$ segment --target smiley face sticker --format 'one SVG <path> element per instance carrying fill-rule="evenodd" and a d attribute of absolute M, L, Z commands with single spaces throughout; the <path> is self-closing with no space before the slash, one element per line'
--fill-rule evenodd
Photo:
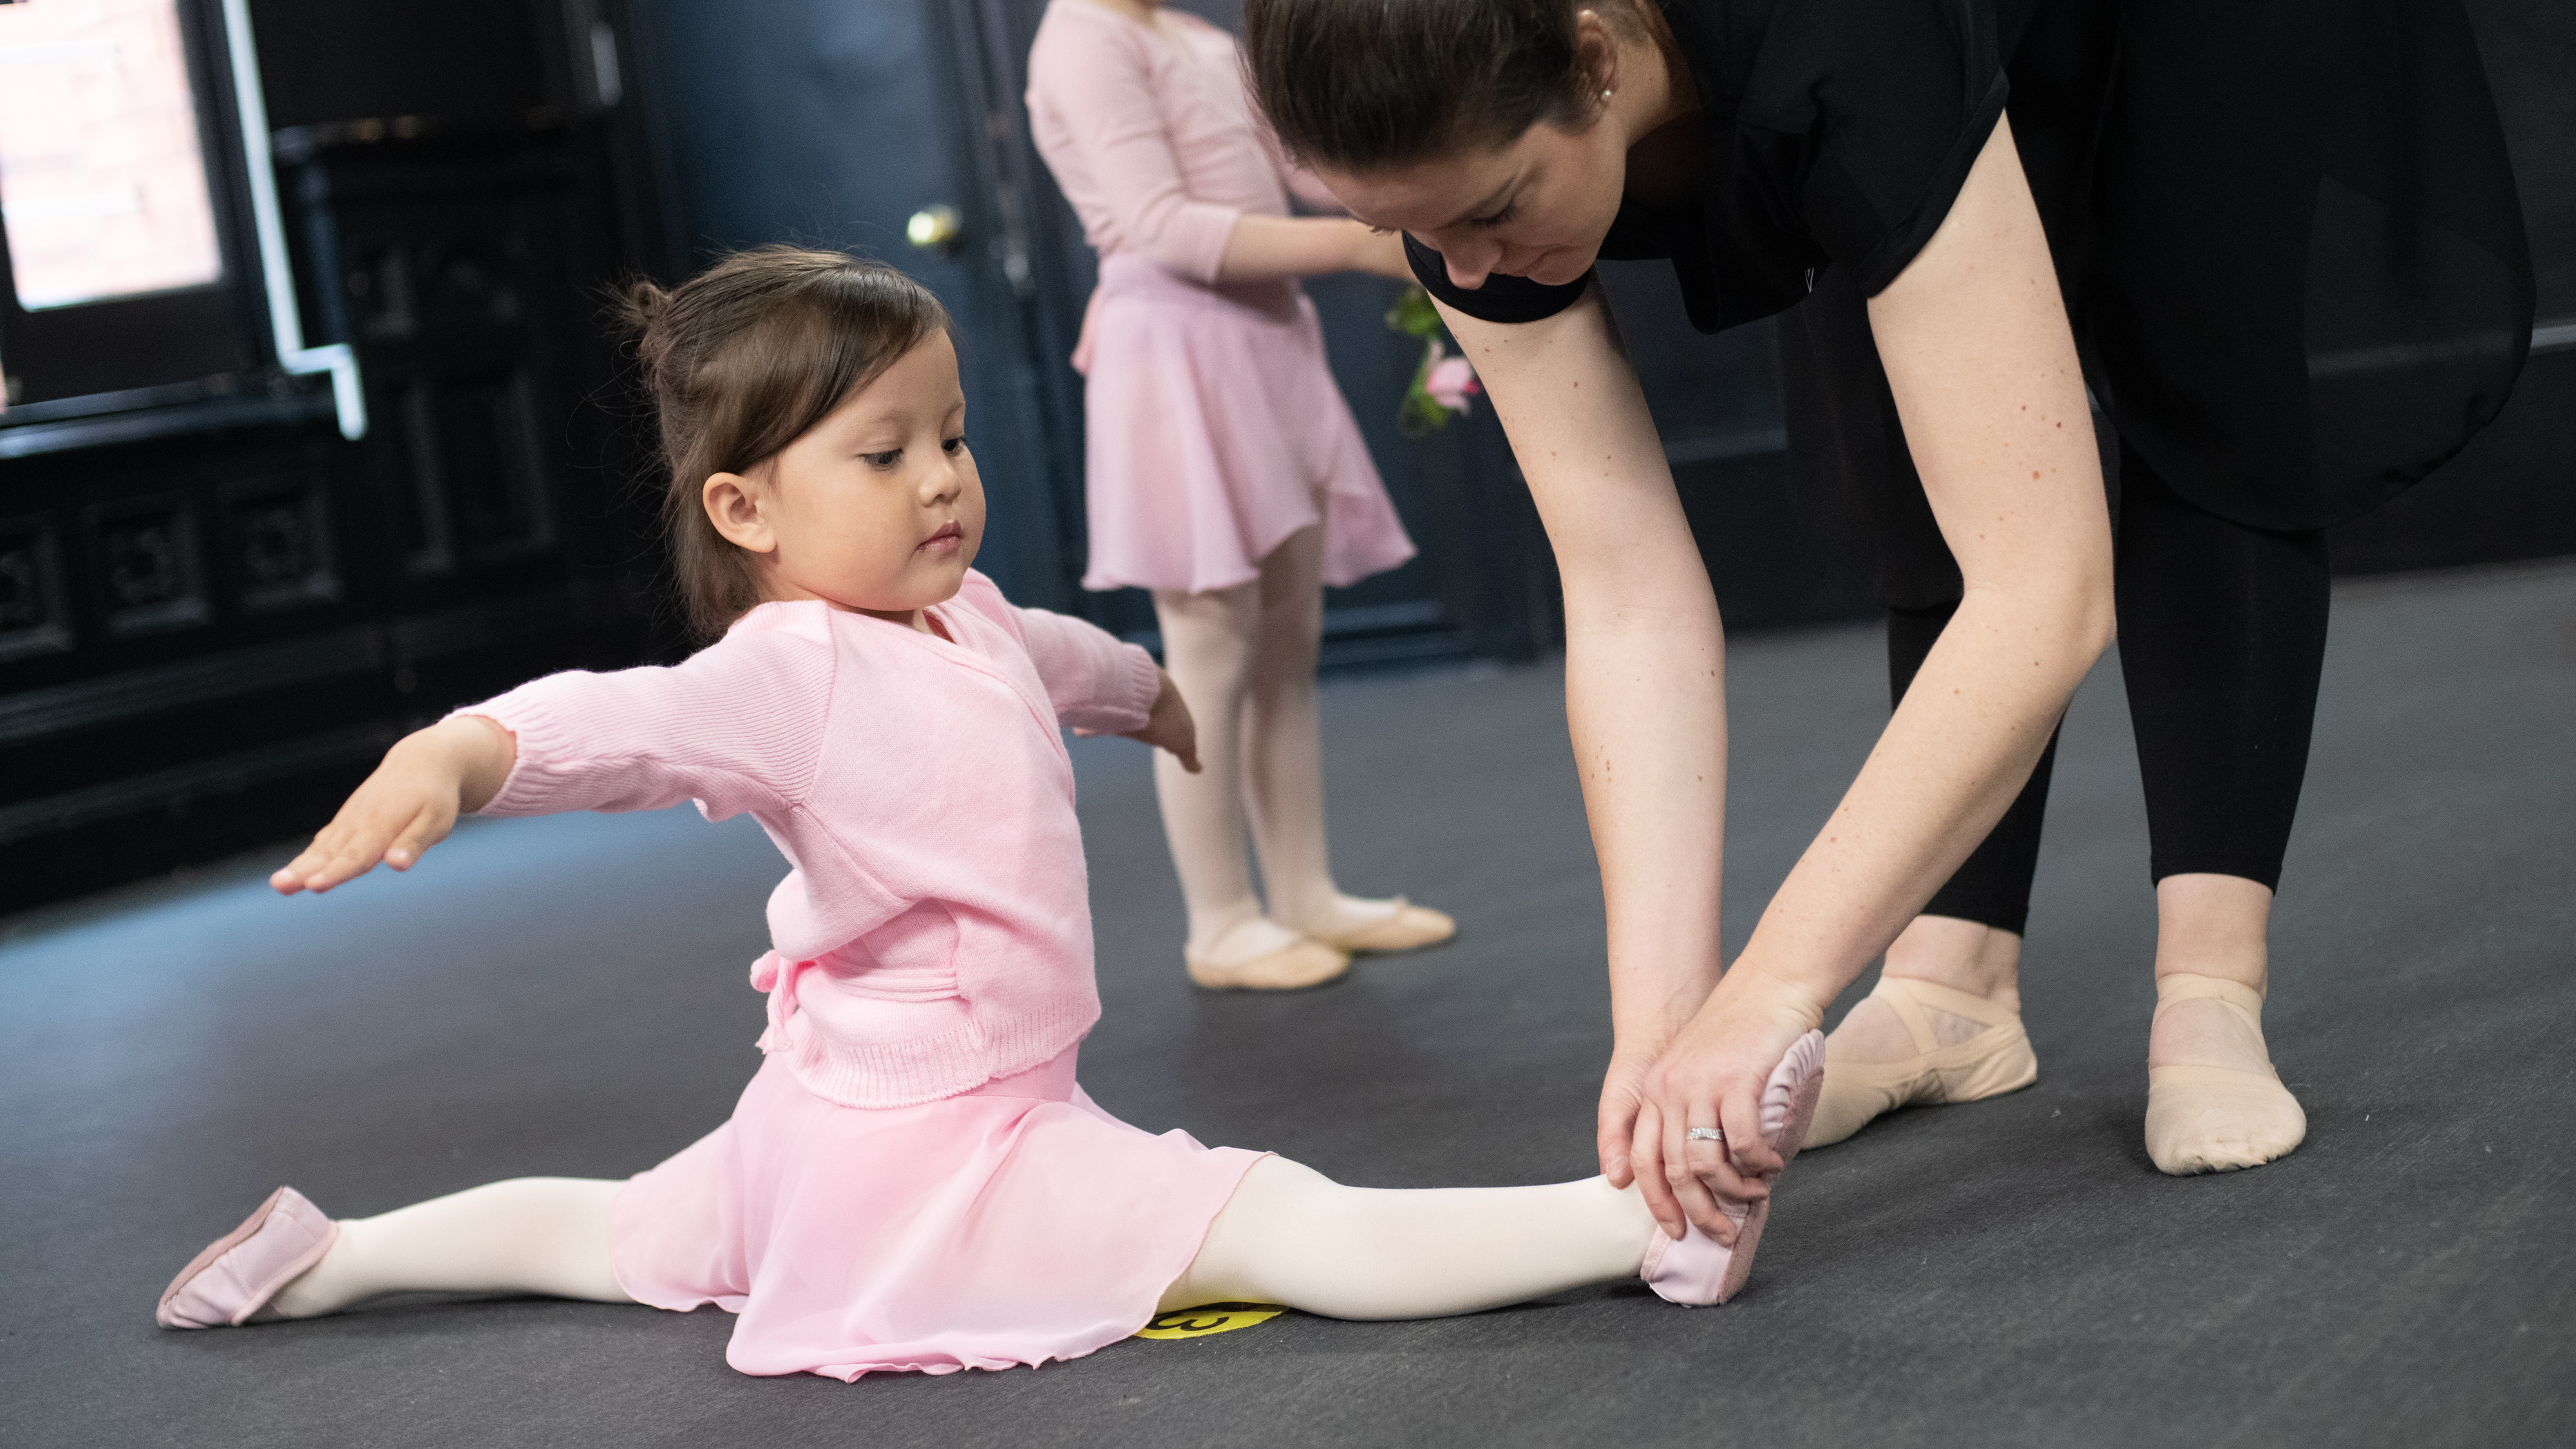
<path fill-rule="evenodd" d="M 1188 1339 L 1235 1331 L 1269 1321 L 1285 1311 L 1280 1305 L 1244 1303 L 1214 1303 L 1160 1314 L 1134 1336 L 1149 1339 Z"/>

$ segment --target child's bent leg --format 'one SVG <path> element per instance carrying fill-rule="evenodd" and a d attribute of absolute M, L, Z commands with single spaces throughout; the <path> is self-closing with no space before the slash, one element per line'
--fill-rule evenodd
<path fill-rule="evenodd" d="M 633 1302 L 617 1284 L 610 1258 L 611 1205 L 623 1181 L 558 1178 L 523 1178 L 489 1184 L 367 1218 L 341 1220 L 339 1236 L 324 1259 L 278 1292 L 270 1305 L 284 1317 L 301 1318 L 329 1313 L 381 1294 L 403 1291 L 530 1293 L 607 1302 Z"/>
<path fill-rule="evenodd" d="M 1324 532 L 1319 524 L 1293 534 L 1261 562 L 1257 632 L 1241 721 L 1243 790 L 1273 920 L 1344 950 L 1408 950 L 1447 939 L 1456 929 L 1449 917 L 1397 898 L 1366 898 L 1344 894 L 1334 880 L 1329 860 L 1316 676 L 1323 617 Z"/>
<path fill-rule="evenodd" d="M 1163 1297 L 1163 1309 L 1226 1301 L 1278 1303 L 1327 1316 L 1357 1319 L 1427 1317 L 1478 1311 L 1597 1282 L 1636 1276 L 1656 1226 L 1635 1189 L 1613 1189 L 1601 1178 L 1541 1186 L 1476 1189 L 1388 1190 L 1344 1187 L 1299 1164 L 1273 1157 L 1255 1164 L 1212 1224 L 1197 1259 Z"/>
<path fill-rule="evenodd" d="M 1274 920 L 1323 937 L 1344 928 L 1341 896 L 1331 876 L 1323 811 L 1323 779 L 1316 677 L 1322 622 L 1322 529 L 1314 525 L 1293 534 L 1261 562 L 1260 602 L 1241 723 L 1243 792 Z"/>
<path fill-rule="evenodd" d="M 1188 930 L 1183 953 L 1192 978 L 1204 986 L 1278 989 L 1311 986 L 1347 970 L 1348 955 L 1306 938 L 1266 916 L 1253 888 L 1245 847 L 1242 759 L 1244 704 L 1264 604 L 1257 582 L 1193 595 L 1157 589 L 1154 598 L 1163 633 L 1166 667 L 1195 717 L 1203 774 L 1191 775 L 1168 752 L 1156 752 L 1157 794 L 1187 906 Z"/>
<path fill-rule="evenodd" d="M 1197 725 L 1202 773 L 1193 776 L 1164 751 L 1156 754 L 1157 796 L 1187 907 L 1186 956 L 1219 960 L 1248 949 L 1252 955 L 1277 948 L 1287 938 L 1284 932 L 1241 931 L 1263 918 L 1245 853 L 1245 818 L 1241 800 L 1239 723 L 1258 611 L 1258 593 L 1246 585 L 1197 594 L 1157 589 L 1154 597 L 1165 650 L 1165 667 L 1189 705 Z M 1252 947 L 1225 938 L 1238 932 L 1255 937 Z"/>

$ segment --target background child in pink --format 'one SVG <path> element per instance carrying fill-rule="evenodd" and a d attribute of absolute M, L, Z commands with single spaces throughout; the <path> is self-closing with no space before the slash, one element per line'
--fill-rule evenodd
<path fill-rule="evenodd" d="M 1449 917 L 1405 902 L 1342 895 L 1328 865 L 1314 681 L 1324 585 L 1347 585 L 1405 562 L 1414 553 L 1328 368 L 1316 314 L 1296 278 L 1353 269 L 1409 279 L 1399 240 L 1344 218 L 1288 217 L 1288 189 L 1327 207 L 1330 193 L 1286 162 L 1248 102 L 1234 39 L 1213 25 L 1146 0 L 1054 0 L 1038 29 L 1029 64 L 1032 135 L 1101 261 L 1075 365 L 1086 373 L 1089 589 L 1152 589 L 1169 668 L 1201 724 L 1205 771 L 1195 776 L 1158 756 L 1157 790 L 1189 913 L 1184 956 L 1192 978 L 1207 987 L 1298 988 L 1342 974 L 1353 950 L 1406 950 L 1450 937 Z M 1247 818 L 1260 858 L 1269 910 L 1254 892 L 1244 846 Z"/>
<path fill-rule="evenodd" d="M 950 1371 L 1077 1357 L 1134 1332 L 1160 1311 L 1219 1301 L 1267 1301 L 1361 1319 L 1459 1313 L 1636 1273 L 1676 1302 L 1719 1302 L 1744 1281 L 1768 1199 L 1738 1205 L 1725 1245 L 1678 1221 L 1658 1227 L 1638 1192 L 1595 1179 L 1536 1187 L 1413 1191 L 1353 1190 L 1277 1157 L 1140 1131 L 1108 1116 L 1075 1083 L 1077 1046 L 1098 1016 L 1083 858 L 1061 725 L 1133 735 L 1194 768 L 1191 713 L 1147 655 L 1078 620 L 1012 606 L 971 566 L 985 518 L 946 318 L 927 292 L 897 272 L 836 254 L 775 248 L 734 256 L 669 294 L 639 283 L 631 299 L 674 480 L 665 503 L 673 560 L 694 623 L 717 641 L 676 667 L 550 675 L 405 738 L 273 885 L 282 893 L 326 890 L 383 863 L 406 870 L 467 811 L 514 814 L 697 805 L 711 820 L 752 813 L 793 866 L 767 906 L 773 946 L 750 973 L 769 1000 L 763 1064 L 725 1125 L 628 1182 L 545 1178 L 498 1182 L 368 1218 L 334 1221 L 286 1187 L 186 1267 L 161 1298 L 158 1322 L 191 1329 L 324 1314 L 393 1290 L 523 1292 L 688 1310 L 712 1303 L 739 1315 L 727 1361 L 748 1374 Z M 1821 1082 L 1822 1038 L 1811 1032 L 1774 1072 L 1752 1161 L 1782 1165 L 1799 1146 Z"/>

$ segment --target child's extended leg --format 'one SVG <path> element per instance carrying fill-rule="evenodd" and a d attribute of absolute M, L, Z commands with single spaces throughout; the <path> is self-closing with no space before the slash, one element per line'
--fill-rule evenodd
<path fill-rule="evenodd" d="M 1230 1301 L 1279 1303 L 1326 1316 L 1357 1319 L 1427 1317 L 1478 1311 L 1596 1282 L 1637 1276 L 1657 1226 L 1634 1188 L 1612 1189 L 1602 1177 L 1543 1186 L 1473 1189 L 1391 1190 L 1346 1187 L 1285 1158 L 1267 1158 L 1253 1166 L 1214 1223 L 1190 1269 L 1164 1294 L 1163 1309 Z"/>
<path fill-rule="evenodd" d="M 371 1217 L 333 1222 L 291 1188 L 280 1189 L 244 1223 L 193 1260 L 163 1295 L 156 1321 L 169 1328 L 200 1328 L 330 1313 L 375 1296 L 400 1290 L 527 1293 L 610 1302 L 634 1301 L 618 1286 L 609 1251 L 611 1211 L 620 1181 L 526 1177 L 494 1183 Z"/>
<path fill-rule="evenodd" d="M 524 1178 L 495 1182 L 367 1218 L 340 1220 L 338 1238 L 322 1261 L 280 1290 L 270 1305 L 283 1317 L 300 1318 L 329 1313 L 381 1294 L 403 1291 L 525 1293 L 608 1302 L 634 1301 L 618 1286 L 611 1264 L 609 1227 L 619 1181 L 560 1178 Z"/>
<path fill-rule="evenodd" d="M 1273 1156 L 1254 1164 L 1211 1224 L 1197 1258 L 1160 1300 L 1164 1310 L 1228 1301 L 1279 1303 L 1327 1316 L 1362 1319 L 1440 1316 L 1482 1310 L 1592 1283 L 1639 1275 L 1662 1297 L 1684 1303 L 1724 1302 L 1745 1282 L 1767 1213 L 1767 1202 L 1728 1212 L 1737 1221 L 1733 1248 L 1722 1247 L 1694 1226 L 1680 1241 L 1664 1236 L 1635 1188 L 1613 1189 L 1602 1177 L 1544 1186 L 1479 1189 L 1385 1190 L 1344 1187 L 1299 1164 Z M 1785 1161 L 1794 1158 L 1813 1120 L 1825 1066 L 1824 1036 L 1811 1031 L 1792 1046 L 1772 1072 L 1760 1099 L 1761 1132 Z"/>

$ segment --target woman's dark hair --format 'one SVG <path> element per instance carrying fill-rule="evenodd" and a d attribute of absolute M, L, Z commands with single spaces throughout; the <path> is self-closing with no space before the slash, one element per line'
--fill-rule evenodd
<path fill-rule="evenodd" d="M 1644 0 L 1246 0 L 1243 37 L 1254 94 L 1289 153 L 1304 163 L 1357 173 L 1419 163 L 1467 147 L 1507 144 L 1541 121 L 1567 126 L 1587 112 L 1593 89 L 1576 62 L 1576 13 L 1590 8 L 1623 34 L 1642 25 Z"/>
<path fill-rule="evenodd" d="M 676 586 L 692 631 L 712 639 L 760 601 L 750 556 L 716 531 L 701 502 L 706 479 L 719 472 L 745 473 L 776 454 L 926 338 L 951 326 L 944 309 L 927 288 L 891 267 L 834 252 L 775 245 L 734 253 L 668 292 L 646 280 L 629 283 L 617 303 L 618 318 L 636 340 L 644 381 L 658 416 L 663 460 L 670 473 L 662 511 Z"/>

